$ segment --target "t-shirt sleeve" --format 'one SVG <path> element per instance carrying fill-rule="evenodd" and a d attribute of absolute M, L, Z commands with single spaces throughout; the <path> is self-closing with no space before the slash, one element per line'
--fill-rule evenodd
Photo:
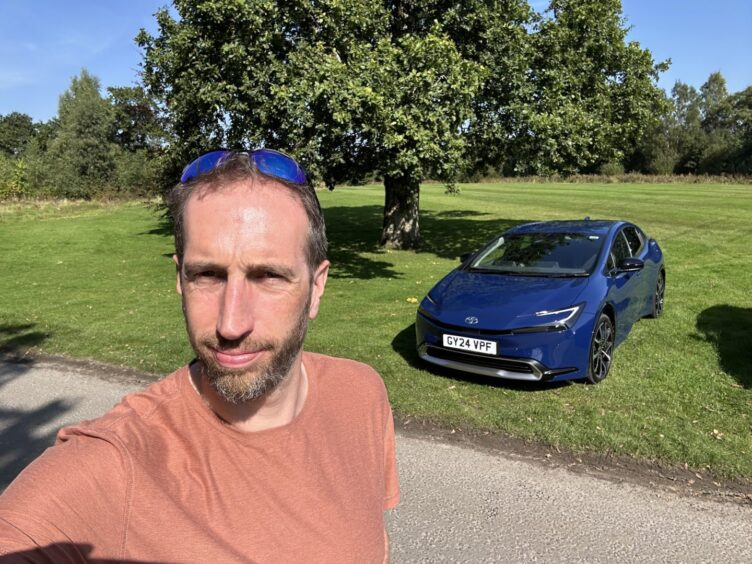
<path fill-rule="evenodd" d="M 84 562 L 93 557 L 117 558 L 122 552 L 127 516 L 127 500 L 130 487 L 126 460 L 121 449 L 101 437 L 75 436 L 48 449 L 19 475 L 0 497 L 0 562 Z"/>
<path fill-rule="evenodd" d="M 398 477 L 396 459 L 395 436 L 393 415 L 387 402 L 385 415 L 386 423 L 384 434 L 384 467 L 385 479 L 384 510 L 391 509 L 397 506 L 400 498 Z"/>

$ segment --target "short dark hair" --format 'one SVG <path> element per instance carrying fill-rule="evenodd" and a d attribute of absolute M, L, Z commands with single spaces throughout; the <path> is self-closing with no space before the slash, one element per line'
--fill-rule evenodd
<path fill-rule="evenodd" d="M 324 217 L 312 184 L 294 184 L 259 171 L 245 152 L 236 151 L 232 153 L 213 169 L 185 183 L 179 183 L 172 188 L 167 197 L 169 213 L 174 225 L 175 251 L 180 263 L 182 263 L 184 248 L 184 217 L 185 207 L 192 194 L 199 192 L 204 194 L 216 192 L 229 185 L 246 180 L 272 181 L 282 185 L 303 205 L 309 222 L 309 231 L 306 243 L 306 256 L 311 275 L 315 270 L 327 257 L 327 242 Z"/>

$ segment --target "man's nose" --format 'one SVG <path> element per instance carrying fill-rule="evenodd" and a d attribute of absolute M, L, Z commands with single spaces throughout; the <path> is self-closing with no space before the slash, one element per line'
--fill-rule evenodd
<path fill-rule="evenodd" d="M 253 331 L 254 324 L 252 287 L 245 278 L 236 278 L 228 277 L 225 287 L 217 324 L 217 333 L 226 340 L 235 340 L 242 339 Z"/>

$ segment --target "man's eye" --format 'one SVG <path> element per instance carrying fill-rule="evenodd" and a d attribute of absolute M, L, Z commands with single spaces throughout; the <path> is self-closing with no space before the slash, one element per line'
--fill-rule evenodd
<path fill-rule="evenodd" d="M 188 277 L 193 281 L 199 283 L 211 283 L 216 281 L 220 281 L 222 277 L 221 277 L 220 273 L 210 270 L 205 271 L 200 271 L 192 274 Z"/>

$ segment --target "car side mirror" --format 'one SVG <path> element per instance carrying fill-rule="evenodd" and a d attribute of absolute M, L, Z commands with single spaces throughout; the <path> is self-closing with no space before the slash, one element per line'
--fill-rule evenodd
<path fill-rule="evenodd" d="M 462 253 L 464 254 L 460 255 L 460 263 L 464 263 L 471 257 L 473 253 Z"/>
<path fill-rule="evenodd" d="M 638 258 L 630 257 L 622 260 L 619 264 L 618 268 L 618 272 L 636 272 L 642 270 L 644 267 L 644 261 Z"/>

